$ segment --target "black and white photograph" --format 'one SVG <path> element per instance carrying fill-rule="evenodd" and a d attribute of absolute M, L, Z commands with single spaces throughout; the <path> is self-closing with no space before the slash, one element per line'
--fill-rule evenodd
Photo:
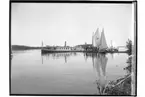
<path fill-rule="evenodd" d="M 136 84 L 137 71 L 136 69 L 137 65 L 136 60 L 136 45 L 137 38 L 136 21 L 136 1 L 121 2 L 98 1 L 72 2 L 74 1 L 58 2 L 54 2 L 10 2 L 10 71 L 10 95 L 48 95 L 60 96 L 58 95 L 77 96 L 105 96 L 109 95 L 114 96 L 135 96 L 137 91 Z"/>

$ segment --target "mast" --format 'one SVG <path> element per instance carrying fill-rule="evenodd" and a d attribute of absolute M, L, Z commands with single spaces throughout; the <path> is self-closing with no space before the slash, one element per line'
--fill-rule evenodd
<path fill-rule="evenodd" d="M 43 42 L 42 40 L 41 49 L 43 48 Z"/>
<path fill-rule="evenodd" d="M 111 48 L 113 48 L 112 41 L 111 39 Z"/>
<path fill-rule="evenodd" d="M 92 34 L 92 46 L 94 46 L 94 31 Z"/>

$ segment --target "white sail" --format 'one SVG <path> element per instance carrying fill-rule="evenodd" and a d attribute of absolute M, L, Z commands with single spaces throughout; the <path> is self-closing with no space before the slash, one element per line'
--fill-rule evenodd
<path fill-rule="evenodd" d="M 95 47 L 99 47 L 100 43 L 100 37 L 99 30 L 98 27 L 94 35 L 93 36 L 93 41 L 92 39 L 93 43 L 94 48 Z"/>
<path fill-rule="evenodd" d="M 104 28 L 101 34 L 100 44 L 99 49 L 100 50 L 104 50 L 108 48 L 106 41 L 106 39 L 104 33 Z"/>
<path fill-rule="evenodd" d="M 94 46 L 94 36 L 95 36 L 93 31 L 92 40 L 92 46 Z"/>
<path fill-rule="evenodd" d="M 94 33 L 93 40 L 93 47 L 96 47 L 96 33 Z"/>
<path fill-rule="evenodd" d="M 96 47 L 99 47 L 100 43 L 100 37 L 99 30 L 98 28 L 95 34 L 95 41 Z"/>

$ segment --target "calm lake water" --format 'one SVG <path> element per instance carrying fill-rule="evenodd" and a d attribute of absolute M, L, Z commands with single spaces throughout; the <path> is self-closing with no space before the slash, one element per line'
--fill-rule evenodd
<path fill-rule="evenodd" d="M 123 69 L 127 66 L 126 60 L 127 62 L 128 55 L 126 54 L 117 54 L 119 53 L 113 54 L 108 54 L 104 55 L 100 54 L 84 53 L 57 53 L 41 54 L 41 50 L 29 50 L 27 51 L 13 51 L 13 56 L 11 62 L 11 93 L 14 94 L 99 94 L 99 90 L 97 87 L 103 88 L 110 81 L 116 80 L 119 78 L 124 77 L 127 73 L 127 71 Z"/>

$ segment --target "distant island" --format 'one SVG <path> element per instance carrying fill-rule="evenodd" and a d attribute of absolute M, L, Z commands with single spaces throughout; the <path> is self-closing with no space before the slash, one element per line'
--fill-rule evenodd
<path fill-rule="evenodd" d="M 41 49 L 41 47 L 35 47 L 22 45 L 12 45 L 11 48 L 13 50 L 24 50 L 37 49 Z"/>
<path fill-rule="evenodd" d="M 50 46 L 46 45 L 48 46 L 38 47 L 31 46 L 21 45 L 12 45 L 11 48 L 13 50 L 26 50 L 37 49 L 48 48 L 59 47 L 57 46 Z M 79 45 L 75 45 L 78 47 L 87 48 L 85 47 L 92 46 L 91 44 L 90 44 L 83 44 Z M 68 45 L 68 47 L 69 47 L 69 46 Z"/>

